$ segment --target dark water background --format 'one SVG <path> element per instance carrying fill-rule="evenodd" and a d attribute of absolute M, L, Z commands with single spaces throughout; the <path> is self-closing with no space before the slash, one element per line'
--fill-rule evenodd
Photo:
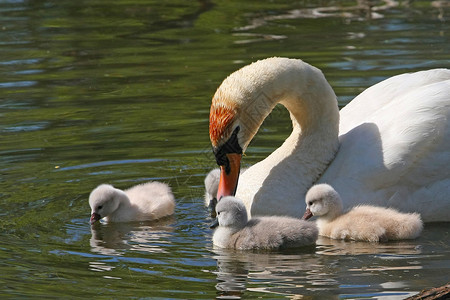
<path fill-rule="evenodd" d="M 34 1 L 2 0 L 0 7 L 0 298 L 180 298 L 184 299 L 239 298 L 349 299 L 360 298 L 402 299 L 428 287 L 441 285 L 450 280 L 450 224 L 427 224 L 421 237 L 413 241 L 379 244 L 344 242 L 320 239 L 315 250 L 260 253 L 218 250 L 212 247 L 208 212 L 203 206 L 203 177 L 215 164 L 210 152 L 208 121 L 210 100 L 216 88 L 229 73 L 255 60 L 272 56 L 283 56 L 300 58 L 322 69 L 334 89 L 342 107 L 367 87 L 395 74 L 439 67 L 450 67 L 450 5 L 448 1 L 367 1 L 99 1 L 72 0 Z M 176 196 L 177 205 L 175 217 L 157 223 L 99 224 L 91 229 L 88 223 L 90 209 L 87 200 L 90 190 L 105 181 L 123 189 L 148 180 L 160 180 L 170 184 Z M 288 113 L 278 107 L 264 124 L 248 151 L 243 164 L 250 165 L 265 157 L 283 141 L 290 131 Z"/>

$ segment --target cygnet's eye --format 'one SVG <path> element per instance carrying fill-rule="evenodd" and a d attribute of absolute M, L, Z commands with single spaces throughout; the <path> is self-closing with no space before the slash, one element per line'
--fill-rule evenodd
<path fill-rule="evenodd" d="M 220 215 L 220 212 L 217 212 L 217 215 Z"/>
<path fill-rule="evenodd" d="M 103 206 L 101 205 L 97 207 L 98 210 L 102 209 Z"/>
<path fill-rule="evenodd" d="M 306 204 L 309 206 L 313 205 L 312 204 L 312 201 L 310 201 Z"/>

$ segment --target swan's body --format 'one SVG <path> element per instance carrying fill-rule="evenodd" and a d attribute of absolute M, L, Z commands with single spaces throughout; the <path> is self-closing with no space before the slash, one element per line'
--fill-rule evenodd
<path fill-rule="evenodd" d="M 299 216 L 304 209 L 304 197 L 308 189 L 316 182 L 328 182 L 342 195 L 345 208 L 360 204 L 362 199 L 369 204 L 394 207 L 404 211 L 418 211 L 425 221 L 448 221 L 450 212 L 450 127 L 450 70 L 439 69 L 395 76 L 369 88 L 351 102 L 339 113 L 335 94 L 320 70 L 300 60 L 283 58 L 269 58 L 249 65 L 233 73 L 221 84 L 213 98 L 210 115 L 210 135 L 217 161 L 222 169 L 218 198 L 232 194 L 237 185 L 236 172 L 241 156 L 263 121 L 277 103 L 281 103 L 289 110 L 294 130 L 283 144 L 264 160 L 252 166 L 241 176 L 235 193 L 244 203 L 250 215 L 282 215 Z"/>
<path fill-rule="evenodd" d="M 92 191 L 89 197 L 89 202 L 91 209 L 91 224 L 103 217 L 108 222 L 152 221 L 167 216 L 172 215 L 174 211 L 175 203 L 174 197 L 169 186 L 166 184 L 158 182 L 148 182 L 133 187 L 124 191 L 113 187 L 112 185 L 104 184 L 100 185 Z"/>
<path fill-rule="evenodd" d="M 231 248 L 243 250 L 258 249 L 278 249 L 298 247 L 313 245 L 318 237 L 318 231 L 315 223 L 289 217 L 281 217 L 275 216 L 255 218 L 248 221 L 247 213 L 244 205 L 241 200 L 231 196 L 227 196 L 219 201 L 216 208 L 218 219 L 218 228 L 214 231 L 213 240 L 214 245 L 224 248 Z"/>
<path fill-rule="evenodd" d="M 344 214 L 342 208 L 342 201 L 339 195 L 332 187 L 327 184 L 319 184 L 313 186 L 307 193 L 305 199 L 307 206 L 307 210 L 304 218 L 307 219 L 310 215 L 317 216 L 317 225 L 319 229 L 319 235 L 329 237 L 335 239 L 343 239 L 374 242 L 392 240 L 413 239 L 419 236 L 423 228 L 423 224 L 419 214 L 415 213 L 401 213 L 394 209 L 365 205 L 356 206 Z"/>

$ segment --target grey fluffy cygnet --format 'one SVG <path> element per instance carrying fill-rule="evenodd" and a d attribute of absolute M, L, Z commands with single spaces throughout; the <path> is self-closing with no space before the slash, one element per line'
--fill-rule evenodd
<path fill-rule="evenodd" d="M 314 245 L 318 235 L 318 230 L 314 222 L 310 222 L 290 217 L 274 216 L 255 218 L 248 220 L 246 208 L 241 200 L 231 196 L 221 198 L 216 207 L 217 217 L 218 223 L 211 225 L 212 228 L 217 227 L 213 236 L 213 241 L 214 245 L 224 248 L 231 248 L 243 250 L 258 249 L 279 249 L 290 248 Z"/>
<path fill-rule="evenodd" d="M 174 214 L 175 200 L 171 190 L 167 184 L 158 182 L 147 182 L 133 187 L 124 191 L 113 187 L 112 185 L 106 184 L 100 185 L 92 191 L 89 197 L 89 202 L 91 209 L 91 216 L 90 220 L 91 224 L 103 218 L 108 222 L 122 222 L 154 220 Z"/>
<path fill-rule="evenodd" d="M 305 214 L 303 218 L 307 219 L 312 216 L 318 216 L 317 225 L 319 229 L 319 235 L 328 237 L 334 239 L 342 239 L 375 242 L 392 240 L 413 239 L 419 236 L 423 228 L 423 223 L 418 213 L 401 213 L 394 209 L 367 205 L 359 205 L 344 213 L 342 201 L 338 193 L 329 184 L 319 184 L 310 188 L 306 195 L 305 200 L 307 207 Z"/>

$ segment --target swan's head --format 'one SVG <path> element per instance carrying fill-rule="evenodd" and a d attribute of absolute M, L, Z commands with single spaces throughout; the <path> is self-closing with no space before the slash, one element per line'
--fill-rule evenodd
<path fill-rule="evenodd" d="M 278 95 L 274 90 L 276 77 L 281 80 L 282 76 L 276 76 L 285 69 L 284 65 L 289 65 L 291 60 L 284 58 L 269 58 L 246 66 L 228 76 L 219 87 L 213 97 L 210 111 L 209 130 L 213 150 L 217 163 L 221 169 L 220 183 L 217 197 L 218 201 L 223 196 L 234 195 L 236 190 L 241 158 L 248 145 L 269 113 L 280 100 Z"/>
<path fill-rule="evenodd" d="M 342 213 L 343 206 L 342 205 L 342 201 L 339 195 L 330 185 L 326 184 L 317 184 L 310 188 L 305 197 L 305 201 L 307 206 L 303 219 L 308 219 L 313 216 L 323 217 L 333 219 Z"/>
<path fill-rule="evenodd" d="M 231 229 L 236 232 L 246 226 L 248 219 L 246 208 L 241 200 L 232 196 L 226 196 L 221 199 L 216 206 L 217 222 L 210 227 L 215 228 L 217 225 Z"/>
<path fill-rule="evenodd" d="M 124 192 L 115 188 L 111 185 L 105 184 L 100 185 L 91 192 L 89 198 L 89 202 L 91 209 L 91 214 L 90 223 L 92 224 L 101 219 L 109 215 L 115 211 L 119 207 L 120 201 L 120 197 L 124 197 Z"/>

